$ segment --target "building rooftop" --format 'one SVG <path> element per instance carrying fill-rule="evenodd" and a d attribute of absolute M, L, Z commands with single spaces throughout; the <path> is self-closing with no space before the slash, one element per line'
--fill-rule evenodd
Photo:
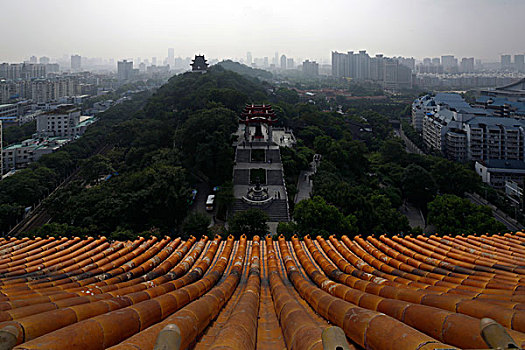
<path fill-rule="evenodd" d="M 81 127 L 90 125 L 97 121 L 97 118 L 93 117 L 89 117 L 84 119 L 75 126 L 77 127 Z"/>
<path fill-rule="evenodd" d="M 520 170 L 525 171 L 525 163 L 524 161 L 516 160 L 509 160 L 493 159 L 489 159 L 491 160 L 479 161 L 479 162 L 489 168 L 507 169 L 512 170 Z"/>
<path fill-rule="evenodd" d="M 520 127 L 525 128 L 525 120 L 518 119 L 506 117 L 482 117 L 478 116 L 471 119 L 466 122 L 466 123 L 471 125 L 476 124 L 484 124 L 492 126 L 500 125 L 508 127 Z"/>
<path fill-rule="evenodd" d="M 57 106 L 57 108 L 56 108 L 46 112 L 42 113 L 44 115 L 63 114 L 72 113 L 70 112 L 80 111 L 80 109 L 74 105 L 70 104 L 64 104 Z"/>
<path fill-rule="evenodd" d="M 393 236 L 316 239 L 267 239 L 201 238 L 140 238 L 133 241 L 112 242 L 103 237 L 82 239 L 50 238 L 0 238 L 0 249 L 3 253 L 0 264 L 3 319 L 9 321 L 0 324 L 0 331 L 22 349 L 82 349 L 152 349 L 161 331 L 169 325 L 180 335 L 181 348 L 208 349 L 323 349 L 323 337 L 337 326 L 346 334 L 341 339 L 349 349 L 411 349 L 488 348 L 480 334 L 481 317 L 490 317 L 503 325 L 521 349 L 525 344 L 525 322 L 516 306 L 523 302 L 523 262 L 525 234 L 519 232 L 515 234 L 456 237 Z"/>
<path fill-rule="evenodd" d="M 70 138 L 58 137 L 50 137 L 45 139 L 34 138 L 25 140 L 21 143 L 12 144 L 4 148 L 4 150 L 11 150 L 20 148 L 25 147 L 34 147 L 34 149 L 45 147 L 53 146 L 57 144 L 62 145 L 70 141 Z"/>

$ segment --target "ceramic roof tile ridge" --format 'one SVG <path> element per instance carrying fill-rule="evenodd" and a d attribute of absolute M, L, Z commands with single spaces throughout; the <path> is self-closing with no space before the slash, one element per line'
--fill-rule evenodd
<path fill-rule="evenodd" d="M 492 278 L 486 274 L 480 275 L 475 275 L 469 270 L 462 267 L 456 266 L 448 262 L 444 261 L 425 255 L 402 244 L 403 240 L 398 237 L 394 236 L 395 240 L 389 238 L 382 234 L 380 237 L 381 242 L 385 243 L 392 248 L 402 254 L 411 258 L 417 262 L 425 263 L 425 265 L 421 264 L 420 267 L 425 269 L 428 265 L 435 270 L 433 272 L 441 274 L 446 274 L 447 276 L 458 277 L 462 279 L 469 279 L 487 282 Z"/>
<path fill-rule="evenodd" d="M 511 252 L 504 253 L 496 251 L 493 249 L 489 250 L 469 244 L 465 242 L 461 243 L 456 242 L 447 238 L 446 236 L 442 237 L 432 235 L 429 237 L 422 236 L 417 238 L 423 240 L 429 243 L 434 244 L 443 248 L 448 247 L 452 250 L 452 249 L 459 254 L 468 253 L 474 256 L 484 257 L 501 261 L 510 264 L 514 264 L 518 263 L 522 259 L 515 256 L 513 257 Z"/>
<path fill-rule="evenodd" d="M 25 247 L 33 243 L 28 237 L 25 237 L 20 240 L 16 239 L 10 242 L 5 246 L 1 248 L 0 253 L 0 255 L 2 255 L 10 253 L 14 251 Z M 40 239 L 42 238 L 38 238 L 36 239 Z"/>
<path fill-rule="evenodd" d="M 22 259 L 44 251 L 58 245 L 62 245 L 71 241 L 65 237 L 58 239 L 53 238 L 49 238 L 37 240 L 35 239 L 33 244 L 27 247 L 13 252 L 6 257 L 0 258 L 0 268 L 4 268 L 4 264 Z"/>
<path fill-rule="evenodd" d="M 4 321 L 11 320 L 58 308 L 63 307 L 77 305 L 90 302 L 94 299 L 100 300 L 105 298 L 93 298 L 88 296 L 84 293 L 71 293 L 71 297 L 58 300 L 53 300 L 49 297 L 45 298 L 39 298 L 23 300 L 23 303 L 18 303 L 14 301 L 9 304 L 10 308 L 4 308 L 0 313 L 0 321 Z M 175 245 L 180 242 L 180 239 L 172 241 Z M 109 293 L 106 298 L 106 299 L 112 297 Z M 41 304 L 37 307 L 31 307 L 36 304 Z M 50 303 L 46 305 L 42 304 Z M 6 311 L 8 310 L 14 310 L 12 311 Z"/>
<path fill-rule="evenodd" d="M 454 241 L 461 241 L 461 243 L 467 245 L 472 246 L 477 249 L 483 249 L 490 252 L 494 252 L 502 254 L 508 256 L 519 258 L 521 261 L 525 259 L 525 255 L 521 249 L 514 249 L 516 248 L 511 249 L 510 245 L 506 246 L 510 249 L 504 249 L 493 244 L 493 239 L 484 239 L 481 237 L 472 236 L 466 237 L 460 237 L 456 238 L 458 239 L 453 238 Z"/>
<path fill-rule="evenodd" d="M 196 264 L 198 258 L 202 254 L 208 240 L 204 235 L 200 241 L 196 243 L 178 263 L 173 268 L 162 275 L 151 280 L 145 281 L 131 285 L 124 284 L 124 288 L 119 286 L 105 293 L 116 297 L 123 295 L 141 295 L 145 292 L 149 295 L 153 295 L 156 293 L 161 293 L 167 290 L 172 290 L 196 281 L 209 267 L 209 261 L 216 253 L 220 238 L 216 237 L 211 244 L 209 249 L 206 253 L 206 261 Z M 95 288 L 103 292 L 102 288 Z M 195 274 L 195 270 L 199 272 Z"/>
<path fill-rule="evenodd" d="M 57 300 L 62 298 L 66 298 L 73 293 L 66 291 L 60 291 L 39 293 L 35 291 L 31 291 L 31 294 L 23 294 L 9 298 L 4 296 L 0 298 L 0 310 L 6 310 L 5 305 L 9 305 L 10 303 L 15 302 L 19 303 L 26 299 L 42 298 L 46 299 L 48 298 L 52 298 L 52 300 Z M 92 261 L 96 261 L 102 257 L 112 253 L 116 250 L 123 249 L 125 244 L 119 243 L 108 248 L 102 252 L 94 256 Z M 6 308 L 9 309 L 10 307 Z"/>
<path fill-rule="evenodd" d="M 403 261 L 385 255 L 367 242 L 359 239 L 359 237 L 355 237 L 355 241 L 351 241 L 348 237 L 342 236 L 342 242 L 349 248 L 361 257 L 373 263 L 375 267 L 389 274 L 393 274 L 412 281 L 408 285 L 412 287 L 432 289 L 437 291 L 441 291 L 445 288 L 449 288 L 453 285 L 449 278 L 444 277 L 441 281 L 437 272 L 443 271 L 447 274 L 452 274 L 452 272 L 444 270 L 439 267 L 423 264 L 413 259 L 404 261 L 413 263 L 410 265 L 404 264 Z M 479 289 L 468 286 L 457 286 L 470 292 L 475 292 Z M 429 282 L 429 279 L 436 279 L 435 285 L 429 285 L 422 282 Z M 391 264 L 403 269 L 403 271 L 389 265 Z M 421 270 L 421 268 L 428 268 L 430 271 Z M 395 249 L 391 252 L 395 253 Z M 450 281 L 442 281 L 447 279 Z M 386 248 L 381 246 L 381 248 Z"/>
<path fill-rule="evenodd" d="M 520 274 L 525 273 L 525 269 L 519 267 L 520 261 L 515 259 L 508 258 L 509 255 L 505 256 L 499 256 L 499 253 L 494 252 L 493 254 L 480 252 L 479 250 L 473 249 L 461 249 L 447 245 L 423 236 L 419 236 L 415 239 L 420 242 L 423 246 L 426 245 L 433 246 L 437 249 L 441 249 L 447 252 L 448 256 L 458 259 L 462 258 L 474 264 L 478 264 L 484 266 L 491 267 L 495 269 Z"/>
<path fill-rule="evenodd" d="M 397 241 L 403 245 L 417 252 L 433 259 L 447 263 L 451 266 L 452 270 L 471 275 L 483 276 L 490 280 L 497 276 L 497 270 L 483 266 L 477 265 L 460 260 L 454 259 L 442 254 L 437 253 L 433 251 L 420 246 L 417 241 L 413 241 L 412 237 L 406 236 L 402 238 L 395 236 L 391 238 Z M 511 279 L 516 275 L 512 273 L 512 276 L 508 276 Z M 505 278 L 506 276 L 500 276 L 501 278 Z M 505 274 L 501 272 L 501 275 Z"/>
<path fill-rule="evenodd" d="M 505 239 L 506 242 L 510 242 L 515 246 L 519 246 L 520 248 L 524 248 L 523 243 L 525 243 L 525 242 L 519 239 L 521 238 L 514 233 L 513 234 L 509 233 L 505 233 L 502 238 Z"/>
<path fill-rule="evenodd" d="M 120 243 L 111 247 L 100 253 L 99 253 L 96 261 L 89 260 L 89 264 L 82 267 L 75 273 L 77 275 L 84 274 L 88 271 L 99 269 L 99 265 L 101 266 L 105 264 L 109 261 L 116 259 L 122 255 L 139 246 L 145 240 L 142 237 L 134 241 L 133 245 L 126 246 L 124 243 Z M 22 293 L 13 291 L 14 292 L 8 293 L 4 292 L 0 290 L 0 301 L 4 301 L 9 300 L 13 297 L 20 298 L 27 298 L 31 297 L 31 293 L 38 295 L 44 295 L 53 294 L 57 292 L 56 290 L 50 291 L 29 291 L 29 290 Z M 101 269 L 100 271 L 96 273 L 100 273 Z"/>
<path fill-rule="evenodd" d="M 497 305 L 501 307 L 518 310 L 525 306 L 518 301 L 510 301 L 510 299 L 516 298 L 520 298 L 519 296 L 515 297 L 511 297 L 511 292 L 504 290 L 500 290 L 482 289 L 473 287 L 469 287 L 470 290 L 478 290 L 475 292 L 469 291 L 468 293 L 464 288 L 463 284 L 475 285 L 476 282 L 469 281 L 468 276 L 455 288 L 449 288 L 445 293 L 452 295 L 459 295 L 463 298 L 471 299 L 473 300 L 483 298 L 483 302 Z M 377 245 L 381 243 L 372 238 L 371 242 Z M 382 249 L 386 246 L 382 245 Z"/>
<path fill-rule="evenodd" d="M 154 255 L 132 270 L 125 275 L 116 276 L 109 279 L 97 282 L 89 286 L 95 286 L 104 292 L 108 292 L 112 290 L 122 288 L 142 282 L 145 282 L 153 279 L 166 273 L 168 269 L 167 267 L 176 265 L 183 258 L 182 251 L 186 252 L 187 245 L 192 246 L 196 239 L 192 237 L 181 246 L 185 249 L 178 250 L 179 245 L 180 247 L 181 241 L 179 237 L 171 242 Z M 181 255 L 175 255 L 176 252 L 180 252 Z"/>
<path fill-rule="evenodd" d="M 301 296 L 287 277 L 284 281 L 290 292 L 303 307 L 313 321 L 320 327 L 322 331 L 331 326 L 328 320 L 327 320 L 317 313 L 306 300 L 301 297 Z M 290 241 L 287 242 L 290 254 L 298 269 L 298 271 L 305 280 L 313 286 L 316 285 L 310 279 L 306 272 L 303 268 L 298 259 L 293 249 Z M 275 250 L 278 256 L 279 260 L 283 260 L 280 254 L 280 249 L 278 249 L 279 243 L 278 241 L 274 242 L 277 246 Z M 309 257 L 310 261 L 315 264 L 314 258 Z"/>
<path fill-rule="evenodd" d="M 403 287 L 393 288 L 384 284 L 373 282 L 364 283 L 351 276 L 344 273 L 336 268 L 333 264 L 333 259 L 328 259 L 318 255 L 314 255 L 324 268 L 329 274 L 330 278 L 358 290 L 391 299 L 396 299 L 442 309 L 450 312 L 459 313 L 478 318 L 489 317 L 494 319 L 504 326 L 521 332 L 525 331 L 525 312 L 506 308 L 502 305 L 493 305 L 477 300 L 442 293 L 438 294 L 424 290 L 411 291 L 407 293 L 403 291 Z M 304 238 L 309 251 L 316 249 L 309 238 Z M 322 248 L 329 248 L 325 241 L 320 237 L 316 238 L 321 244 Z M 328 254 L 331 257 L 335 254 Z"/>
<path fill-rule="evenodd" d="M 27 328 L 23 331 L 19 328 L 18 335 L 27 339 L 34 339 L 24 344 L 20 348 L 48 348 L 59 347 L 73 349 L 103 348 L 113 345 L 137 332 L 148 324 L 152 324 L 159 321 L 196 298 L 204 286 L 208 287 L 210 280 L 199 279 L 205 266 L 198 266 L 190 272 L 197 277 L 197 281 L 176 290 L 170 289 L 153 297 L 147 293 L 143 292 L 85 305 L 79 305 L 80 309 L 76 307 L 55 310 L 62 313 L 68 309 L 74 310 L 76 318 L 81 322 L 69 321 L 70 325 L 64 324 L 63 318 L 57 319 L 63 324 L 52 325 L 53 329 L 48 325 L 43 325 L 37 318 L 46 319 L 42 313 L 30 317 L 34 318 L 29 325 L 37 323 L 39 327 L 30 328 L 34 334 L 27 334 Z M 229 239 L 228 248 L 223 251 L 225 261 L 229 256 L 234 239 Z M 84 333 L 91 334 L 93 343 L 86 344 L 84 340 Z M 210 250 L 210 255 L 215 254 L 216 250 Z M 14 326 L 21 327 L 15 321 Z M 95 304 L 101 305 L 95 309 Z M 218 271 L 219 276 L 222 271 Z"/>
<path fill-rule="evenodd" d="M 318 270 L 308 259 L 296 236 L 292 237 L 293 246 L 301 263 L 309 275 L 318 287 L 306 286 L 303 278 L 294 272 L 295 263 L 285 257 L 289 256 L 288 248 L 284 243 L 284 236 L 279 239 L 284 258 L 287 259 L 287 269 L 291 271 L 290 278 L 300 292 L 322 316 L 328 319 L 334 324 L 342 328 L 347 336 L 360 346 L 370 349 L 387 349 L 394 348 L 417 349 L 421 348 L 428 349 L 444 346 L 441 342 L 418 331 L 391 317 L 379 312 L 363 308 L 326 292 L 345 289 L 357 293 L 363 292 L 353 290 L 348 287 L 331 281 Z M 389 330 L 388 335 L 384 331 L 387 327 Z M 315 256 L 321 257 L 320 253 Z"/>
<path fill-rule="evenodd" d="M 1 291 L 3 295 L 9 296 L 25 294 L 27 290 L 37 291 L 41 293 L 46 292 L 51 292 L 60 291 L 89 284 L 104 278 L 109 278 L 115 273 L 121 273 L 123 268 L 121 265 L 141 254 L 157 242 L 157 238 L 154 237 L 146 241 L 139 240 L 135 243 L 139 244 L 137 248 L 136 244 L 127 247 L 123 250 L 116 251 L 112 256 L 102 259 L 100 263 L 95 263 L 96 266 L 105 262 L 105 264 L 93 270 L 55 282 L 55 285 L 44 288 L 33 287 L 27 284 L 25 290 L 17 289 L 12 291 L 4 289 Z M 63 257 L 64 262 L 69 257 Z"/>
<path fill-rule="evenodd" d="M 261 242 L 261 256 L 262 260 L 261 269 L 261 287 L 258 319 L 257 328 L 257 349 L 260 350 L 286 349 L 286 345 L 284 339 L 283 331 L 279 324 L 279 320 L 276 313 L 270 288 L 270 283 L 268 275 L 267 246 L 264 238 Z"/>
<path fill-rule="evenodd" d="M 490 277 L 491 280 L 500 279 L 502 283 L 519 281 L 520 277 L 518 273 L 506 271 L 493 267 L 493 264 L 489 264 L 482 259 L 472 259 L 465 254 L 463 255 L 454 254 L 434 246 L 418 240 L 412 237 L 405 237 L 404 240 L 409 244 L 420 249 L 424 252 L 426 252 L 435 258 L 447 261 L 458 266 L 462 266 L 473 271 L 477 274 L 483 273 Z"/>
<path fill-rule="evenodd" d="M 469 281 L 468 277 L 459 281 L 459 284 L 455 287 L 447 288 L 446 293 L 451 294 L 458 294 L 471 299 L 482 298 L 486 298 L 485 302 L 498 305 L 509 308 L 516 309 L 522 309 L 525 305 L 521 304 L 519 296 L 512 297 L 510 291 L 502 290 L 486 289 L 471 287 L 478 284 L 478 281 Z M 385 246 L 375 239 L 370 239 L 370 242 L 381 248 L 381 249 L 390 253 L 391 248 Z M 468 284 L 470 287 L 468 287 L 469 291 L 465 290 L 464 284 Z M 510 301 L 510 299 L 517 299 L 514 301 Z M 483 283 L 480 287 L 485 285 Z"/>
<path fill-rule="evenodd" d="M 1 268 L 2 273 L 8 269 L 19 265 L 26 264 L 34 260 L 47 257 L 59 251 L 63 251 L 73 244 L 73 241 L 66 238 L 52 241 L 50 243 L 35 250 L 26 253 L 23 255 L 28 254 L 24 257 L 13 261 L 12 262 L 3 264 L 0 268 Z M 110 244 L 106 242 L 107 246 Z"/>
<path fill-rule="evenodd" d="M 356 255 L 337 239 L 332 234 L 329 238 L 332 245 L 344 259 L 341 263 L 347 262 L 351 265 L 344 268 L 348 271 L 342 270 L 355 277 L 368 280 L 374 278 L 371 276 L 387 279 L 393 282 L 408 286 L 410 288 L 417 288 L 412 285 L 415 281 L 401 277 L 402 273 L 392 275 L 376 269 L 367 264 L 367 263 Z"/>
<path fill-rule="evenodd" d="M 494 291 L 491 288 L 493 281 L 492 279 L 486 278 L 482 281 L 476 279 L 472 279 L 470 275 L 465 275 L 463 278 L 457 277 L 452 278 L 447 276 L 440 279 L 438 274 L 432 273 L 431 275 L 427 273 L 428 279 L 424 280 L 425 283 L 432 283 L 431 281 L 436 280 L 435 284 L 444 287 L 444 291 L 449 292 L 453 290 L 457 291 L 461 290 L 460 294 L 472 295 L 483 291 L 511 295 L 515 286 L 506 281 L 501 286 L 502 291 Z M 385 261 L 390 265 L 393 260 L 389 257 L 395 254 L 395 250 L 385 246 L 379 241 L 372 237 L 368 237 L 366 242 L 358 239 L 358 242 L 368 251 L 377 257 Z M 415 268 L 413 272 L 421 274 L 426 272 Z M 388 252 L 389 256 L 385 255 L 375 247 L 379 247 L 383 251 Z M 431 269 L 430 265 L 425 267 L 427 269 Z M 419 266 L 424 267 L 422 262 Z M 503 290 L 507 288 L 507 292 Z"/>
<path fill-rule="evenodd" d="M 197 339 L 192 349 L 199 350 L 207 350 L 215 341 L 219 333 L 227 323 L 229 318 L 236 309 L 236 306 L 241 298 L 248 283 L 250 263 L 252 255 L 253 241 L 251 240 L 247 240 L 247 245 L 246 249 L 245 262 L 243 266 L 240 279 L 236 289 L 215 318 Z M 218 284 L 220 284 L 225 279 L 224 276 Z"/>
<path fill-rule="evenodd" d="M 59 261 L 59 258 L 66 254 L 73 252 L 83 246 L 92 244 L 97 241 L 93 239 L 85 240 L 76 239 L 71 241 L 73 244 L 66 249 L 65 252 L 63 251 L 54 252 L 52 255 L 43 257 L 39 259 L 31 261 L 27 263 L 22 266 L 16 266 L 8 271 L 2 274 L 4 278 L 6 277 L 10 280 L 18 278 L 18 276 L 22 275 L 26 275 L 32 273 L 39 273 L 43 270 Z"/>
<path fill-rule="evenodd" d="M 137 349 L 151 349 L 155 343 L 157 336 L 162 329 L 169 324 L 175 325 L 179 328 L 181 337 L 181 348 L 185 349 L 195 342 L 197 338 L 218 314 L 224 305 L 230 298 L 236 288 L 241 276 L 246 254 L 247 242 L 246 236 L 244 234 L 239 241 L 239 245 L 234 257 L 228 265 L 230 266 L 229 273 L 223 281 L 217 284 L 212 288 L 207 289 L 201 298 L 190 303 L 162 321 L 136 334 L 122 343 L 110 348 L 111 350 L 126 349 L 132 348 Z M 218 282 L 218 277 L 214 283 Z"/>
<path fill-rule="evenodd" d="M 368 237 L 367 242 L 371 246 L 365 246 L 365 250 L 368 247 L 374 247 L 373 255 L 387 260 L 389 264 L 394 262 L 403 267 L 407 274 L 407 278 L 413 278 L 424 281 L 426 283 L 442 287 L 445 292 L 455 288 L 462 289 L 464 294 L 471 295 L 476 295 L 480 287 L 484 286 L 484 282 L 475 281 L 464 285 L 466 279 L 468 280 L 469 276 L 456 274 L 438 267 L 430 265 L 406 256 L 373 237 Z M 413 274 L 421 277 L 409 277 Z"/>
<path fill-rule="evenodd" d="M 91 285 L 101 288 L 108 285 L 113 285 L 117 283 L 124 282 L 131 280 L 135 277 L 141 276 L 155 266 L 160 260 L 159 254 L 170 244 L 175 243 L 169 238 L 165 238 L 148 249 L 142 254 L 136 257 L 122 266 L 130 269 L 119 274 L 118 273 L 111 277 L 92 283 Z M 162 254 L 165 259 L 166 255 Z"/>
<path fill-rule="evenodd" d="M 130 299 L 130 297 L 116 298 L 110 294 L 97 295 L 87 296 L 58 301 L 59 302 L 49 303 L 45 306 L 57 309 L 49 311 L 40 309 L 45 305 L 35 305 L 32 315 L 16 319 L 16 322 L 6 322 L 1 324 L 0 329 L 10 324 L 24 331 L 19 338 L 19 343 L 36 337 L 72 323 L 106 312 L 128 306 L 138 299 Z M 47 327 L 38 327 L 38 325 L 43 323 L 43 320 L 54 320 L 51 325 Z M 26 313 L 32 309 L 21 310 L 17 308 L 16 312 L 26 311 Z M 74 312 L 75 317 L 71 318 L 71 311 Z M 214 254 L 214 250 L 210 250 L 210 254 Z M 204 265 L 199 268 L 204 268 Z"/>
<path fill-rule="evenodd" d="M 307 313 L 294 296 L 288 291 L 281 278 L 279 271 L 280 268 L 272 238 L 268 235 L 266 239 L 268 270 L 268 276 L 270 283 L 270 289 L 276 314 L 280 322 L 286 344 L 289 349 L 322 349 L 322 332 L 320 327 L 309 317 Z M 286 266 L 281 267 L 286 269 Z M 292 271 L 287 271 L 288 274 Z"/>
<path fill-rule="evenodd" d="M 8 254 L 1 259 L 0 268 L 0 274 L 3 278 L 4 273 L 11 271 L 18 265 L 26 264 L 34 260 L 45 257 L 72 245 L 73 241 L 66 238 L 64 238 L 57 240 L 50 240 L 45 244 L 22 254 Z"/>
<path fill-rule="evenodd" d="M 41 263 L 43 265 L 47 264 L 49 266 L 41 269 L 37 266 L 37 271 L 31 272 L 27 274 L 17 277 L 15 285 L 7 285 L 1 289 L 3 290 L 16 289 L 18 285 L 23 284 L 23 280 L 27 281 L 26 285 L 32 289 L 37 289 L 46 288 L 46 281 L 48 286 L 52 286 L 59 283 L 57 281 L 73 276 L 73 274 L 65 271 L 65 268 L 74 264 L 77 260 L 77 258 L 84 258 L 105 250 L 110 244 L 104 239 L 100 239 L 83 246 L 73 246 L 60 252 L 55 253 L 53 257 L 49 257 L 50 260 L 42 260 Z"/>
<path fill-rule="evenodd" d="M 432 290 L 438 292 L 447 290 L 455 285 L 449 282 L 442 281 L 444 278 L 439 275 L 429 271 L 420 270 L 421 264 L 416 263 L 416 267 L 407 264 L 391 256 L 385 254 L 375 246 L 357 237 L 356 237 L 352 243 L 349 238 L 343 235 L 342 240 L 346 246 L 352 244 L 361 249 L 362 254 L 368 254 L 374 263 L 374 266 L 384 272 L 398 276 L 411 281 L 408 285 L 415 288 Z M 373 239 L 373 237 L 367 237 L 367 241 Z"/>
<path fill-rule="evenodd" d="M 482 234 L 476 237 L 482 242 L 487 244 L 491 246 L 499 251 L 508 253 L 512 252 L 520 255 L 522 259 L 525 258 L 525 251 L 524 246 L 520 245 L 510 244 L 505 240 L 505 238 L 500 235 L 492 235 Z"/>
<path fill-rule="evenodd" d="M 471 284 L 476 284 L 476 282 L 469 282 L 468 279 L 459 280 L 459 284 L 455 287 L 450 288 L 446 287 L 446 293 L 455 295 L 457 294 L 471 299 L 482 298 L 486 298 L 488 299 L 483 301 L 513 309 L 521 309 L 519 302 L 515 302 L 507 301 L 511 298 L 509 291 L 500 290 L 486 290 L 469 286 L 468 287 L 469 291 L 465 290 L 465 288 L 462 284 L 466 283 Z M 388 253 L 392 256 L 395 251 L 380 242 L 374 238 L 368 240 L 384 251 Z M 493 298 L 502 299 L 504 300 L 493 300 L 487 298 Z M 500 293 L 495 295 L 494 292 Z M 506 295 L 500 294 L 502 293 L 506 293 Z M 427 290 L 431 290 L 428 287 Z"/>
<path fill-rule="evenodd" d="M 448 293 L 468 295 L 472 295 L 471 292 L 466 292 L 465 289 L 477 292 L 476 298 L 485 298 L 497 300 L 504 300 L 522 303 L 525 302 L 525 296 L 521 295 L 521 292 L 516 292 L 508 290 L 498 289 L 481 289 L 477 287 L 470 286 L 479 284 L 473 280 L 485 281 L 483 285 L 486 285 L 491 279 L 488 277 L 463 274 L 450 272 L 448 273 L 458 277 L 463 278 L 463 282 L 454 289 L 450 289 Z M 424 260 L 430 263 L 434 263 L 439 266 L 448 266 L 449 263 L 428 257 L 426 258 L 422 255 L 413 251 L 410 249 L 387 238 L 383 234 L 380 238 L 382 242 L 386 243 L 391 247 L 398 251 L 402 251 L 405 254 L 414 258 L 415 259 Z"/>
<path fill-rule="evenodd" d="M 322 277 L 313 267 L 310 271 L 316 280 L 316 284 L 326 291 L 362 307 L 372 310 L 380 311 L 438 340 L 462 348 L 481 348 L 486 345 L 478 331 L 480 320 L 475 318 L 425 305 L 420 305 L 420 296 L 416 296 L 411 302 L 407 302 L 395 299 L 396 295 L 390 295 L 386 298 L 375 295 L 381 290 L 389 287 L 378 285 L 373 289 L 371 284 L 364 291 L 357 291 L 340 284 L 329 281 L 326 277 Z M 337 280 L 344 279 L 344 274 L 339 270 L 328 260 L 320 254 L 316 254 L 316 261 L 329 273 L 332 278 Z M 525 335 L 519 332 L 508 330 L 511 335 L 520 342 L 525 342 Z M 309 250 L 317 249 L 308 237 L 304 237 Z M 299 244 L 295 242 L 294 248 L 301 252 L 302 257 L 305 254 Z M 464 337 L 464 334 L 472 334 L 468 337 Z"/>

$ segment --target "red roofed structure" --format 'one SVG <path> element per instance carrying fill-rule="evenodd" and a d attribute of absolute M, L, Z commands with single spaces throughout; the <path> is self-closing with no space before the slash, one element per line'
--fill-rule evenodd
<path fill-rule="evenodd" d="M 266 124 L 268 128 L 268 140 L 272 140 L 272 127 L 277 121 L 276 116 L 273 110 L 271 105 L 267 105 L 263 104 L 261 105 L 247 104 L 241 114 L 241 119 L 240 117 L 239 123 L 246 125 L 245 130 L 245 138 L 249 136 L 249 127 L 253 125 L 255 128 L 254 140 L 263 140 L 264 136 L 262 132 L 262 125 Z"/>

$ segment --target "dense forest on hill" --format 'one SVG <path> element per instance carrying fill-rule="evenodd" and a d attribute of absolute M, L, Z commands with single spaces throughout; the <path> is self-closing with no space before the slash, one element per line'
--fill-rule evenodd
<path fill-rule="evenodd" d="M 270 79 L 274 76 L 269 71 L 255 68 L 251 68 L 243 64 L 229 60 L 225 60 L 216 64 L 227 70 L 229 70 L 237 73 L 243 75 L 255 78 L 266 79 Z"/>
<path fill-rule="evenodd" d="M 77 168 L 77 178 L 44 202 L 46 209 L 53 221 L 33 233 L 63 235 L 105 234 L 112 238 L 126 239 L 142 234 L 181 234 L 206 232 L 206 222 L 196 214 L 189 215 L 191 191 L 196 182 L 204 179 L 211 185 L 230 189 L 233 163 L 232 133 L 237 129 L 239 114 L 245 103 L 272 103 L 281 124 L 293 129 L 298 141 L 295 147 L 281 150 L 291 208 L 294 222 L 280 224 L 277 232 L 287 234 L 386 234 L 421 232 L 410 228 L 408 219 L 398 210 L 407 202 L 422 211 L 440 233 L 495 232 L 504 229 L 490 216 L 490 210 L 467 203 L 461 198 L 466 190 L 470 191 L 482 186 L 476 174 L 462 165 L 437 157 L 407 154 L 402 142 L 395 137 L 389 119 L 397 119 L 405 113 L 406 105 L 389 100 L 380 102 L 344 102 L 339 112 L 335 101 L 319 100 L 315 104 L 302 102 L 296 91 L 283 87 L 276 88 L 256 78 L 258 73 L 243 65 L 242 70 L 251 74 L 240 75 L 216 64 L 205 74 L 186 73 L 173 77 L 152 95 L 142 94 L 101 114 L 100 121 L 89 129 L 85 136 L 0 183 L 0 223 L 3 233 L 20 217 L 25 207 L 33 204 L 53 189 L 58 181 Z M 313 181 L 313 198 L 293 205 L 299 171 L 307 169 L 315 153 L 322 154 L 322 160 Z M 235 227 L 253 227 L 258 233 L 260 228 L 249 220 L 261 221 L 261 217 L 252 213 L 251 218 L 232 218 Z M 367 124 L 373 131 L 356 135 L 352 127 L 356 123 Z M 110 145 L 107 153 L 92 155 L 103 145 Z M 226 206 L 230 200 L 227 195 L 219 200 Z M 461 210 L 450 210 L 455 205 L 460 206 Z"/>
<path fill-rule="evenodd" d="M 124 120 L 132 117 L 143 105 L 149 96 L 148 92 L 135 95 L 134 99 L 120 104 L 101 114 L 100 121 L 86 131 L 83 137 L 62 147 L 59 151 L 42 157 L 39 161 L 30 164 L 28 168 L 19 171 L 15 174 L 0 181 L 0 232 L 5 233 L 21 219 L 25 208 L 33 206 L 48 195 L 55 187 L 92 155 L 104 145 L 110 143 L 115 131 L 114 127 Z"/>
<path fill-rule="evenodd" d="M 106 155 L 92 160 L 84 166 L 83 176 L 51 199 L 48 204 L 49 211 L 56 222 L 80 228 L 84 231 L 108 234 L 114 237 L 131 237 L 143 231 L 153 230 L 161 233 L 177 234 L 188 213 L 191 191 L 197 177 L 207 179 L 211 186 L 223 186 L 231 181 L 233 162 L 232 133 L 237 130 L 239 112 L 246 103 L 266 99 L 266 89 L 258 82 L 217 66 L 212 68 L 205 74 L 186 73 L 172 78 L 154 94 L 134 117 L 115 125 L 114 148 Z M 111 173 L 119 173 L 107 181 L 100 181 L 100 178 Z"/>
<path fill-rule="evenodd" d="M 461 198 L 465 191 L 477 192 L 485 186 L 475 172 L 463 165 L 435 156 L 408 154 L 402 141 L 395 137 L 389 119 L 399 119 L 405 112 L 406 106 L 389 101 L 375 103 L 347 102 L 342 106 L 343 114 L 336 112 L 322 112 L 313 104 L 289 103 L 280 103 L 278 110 L 284 113 L 283 121 L 292 128 L 299 141 L 296 148 L 283 151 L 283 161 L 288 184 L 297 180 L 298 170 L 306 166 L 315 152 L 323 156 L 317 172 L 313 177 L 313 199 L 298 203 L 295 207 L 294 214 L 295 223 L 281 223 L 277 232 L 289 235 L 295 233 L 313 233 L 328 234 L 332 233 L 387 234 L 422 232 L 422 228 L 410 229 L 408 219 L 398 210 L 407 202 L 419 209 L 438 232 L 450 234 L 505 231 L 505 227 L 491 216 L 490 208 L 476 206 Z M 369 125 L 373 131 L 356 137 L 351 132 L 350 121 Z M 289 198 L 294 198 L 296 186 L 288 186 Z M 315 216 L 323 212 L 323 217 L 332 219 L 316 220 Z M 454 204 L 461 204 L 462 208 L 454 211 Z"/>

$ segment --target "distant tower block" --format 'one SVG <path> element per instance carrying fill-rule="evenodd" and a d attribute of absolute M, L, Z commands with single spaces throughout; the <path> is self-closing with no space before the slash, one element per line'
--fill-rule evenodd
<path fill-rule="evenodd" d="M 208 68 L 208 64 L 204 56 L 205 55 L 196 55 L 195 58 L 190 65 L 192 66 L 192 72 L 197 72 L 204 73 L 206 72 Z"/>
<path fill-rule="evenodd" d="M 245 139 L 249 141 L 249 128 L 251 125 L 255 126 L 255 130 L 254 139 L 258 141 L 264 141 L 264 136 L 262 132 L 262 124 L 266 124 L 268 132 L 267 137 L 267 142 L 269 143 L 273 142 L 272 125 L 277 122 L 275 113 L 270 105 L 256 105 L 252 104 L 250 105 L 246 105 L 244 110 L 241 115 L 240 123 L 244 123 L 246 125 L 245 130 Z"/>

